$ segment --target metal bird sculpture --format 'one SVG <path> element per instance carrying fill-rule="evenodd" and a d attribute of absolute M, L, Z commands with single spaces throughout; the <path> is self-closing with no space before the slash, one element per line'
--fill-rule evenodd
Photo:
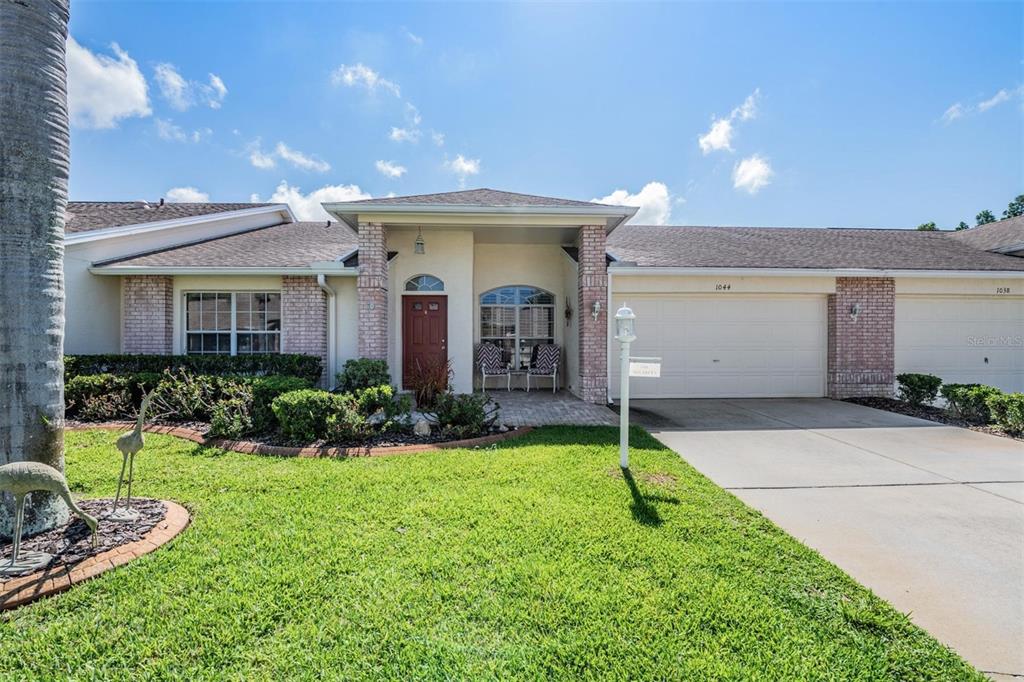
<path fill-rule="evenodd" d="M 116 522 L 129 522 L 137 520 L 139 516 L 138 512 L 131 509 L 131 494 L 134 475 L 134 458 L 144 445 L 144 437 L 143 428 L 153 392 L 143 395 L 139 410 L 136 424 L 133 430 L 118 437 L 115 445 L 122 454 L 123 459 L 117 492 L 111 512 L 105 517 Z M 122 486 L 124 482 L 126 467 L 128 471 L 127 493 L 124 509 L 118 510 Z"/>
<path fill-rule="evenodd" d="M 0 467 L 0 492 L 9 492 L 15 497 L 15 515 L 13 533 L 13 551 L 10 559 L 7 563 L 0 562 L 0 575 L 14 575 L 42 567 L 49 563 L 52 555 L 42 552 L 20 552 L 24 517 L 25 498 L 28 493 L 39 491 L 51 492 L 60 496 L 72 511 L 82 519 L 92 532 L 93 547 L 97 542 L 96 532 L 98 524 L 97 520 L 77 506 L 72 498 L 64 476 L 57 469 L 38 462 L 13 462 Z"/>

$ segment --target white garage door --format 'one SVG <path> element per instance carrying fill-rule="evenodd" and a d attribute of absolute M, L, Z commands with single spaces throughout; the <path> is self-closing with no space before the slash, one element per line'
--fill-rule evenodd
<path fill-rule="evenodd" d="M 636 313 L 637 341 L 633 344 L 631 354 L 635 356 L 658 356 L 662 358 L 661 378 L 632 378 L 631 396 L 641 398 L 753 397 L 819 397 L 825 394 L 826 354 L 826 297 L 819 295 L 772 296 L 768 295 L 635 295 L 615 295 L 613 308 L 625 301 Z M 618 343 L 612 340 L 612 395 L 618 397 Z"/>
<path fill-rule="evenodd" d="M 950 383 L 983 383 L 1008 391 L 1024 391 L 1024 297 L 973 297 L 897 296 L 895 311 L 895 367 L 897 372 L 919 372 L 933 374 Z"/>

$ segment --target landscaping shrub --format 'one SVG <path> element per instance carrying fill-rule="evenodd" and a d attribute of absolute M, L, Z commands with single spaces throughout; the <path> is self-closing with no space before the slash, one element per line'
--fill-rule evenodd
<path fill-rule="evenodd" d="M 237 375 L 257 376 L 282 375 L 302 377 L 314 384 L 319 380 L 322 370 L 321 361 L 319 357 L 296 354 L 244 354 L 235 356 L 223 355 L 161 355 L 106 354 L 102 355 L 68 355 L 64 357 L 65 371 L 65 380 L 81 375 L 107 373 L 123 375 L 145 372 L 161 374 L 166 370 L 187 370 L 196 375 L 218 376 Z"/>
<path fill-rule="evenodd" d="M 437 425 L 441 430 L 454 438 L 463 438 L 475 436 L 490 429 L 498 417 L 498 404 L 489 396 L 482 394 L 457 394 L 450 392 L 445 392 L 436 396 L 432 410 L 426 413 L 427 419 Z"/>
<path fill-rule="evenodd" d="M 1016 435 L 1024 435 L 1024 393 L 1014 393 L 1010 394 L 1000 393 L 989 396 L 987 403 L 993 421 L 1009 434 Z"/>
<path fill-rule="evenodd" d="M 234 439 L 238 439 L 254 430 L 254 392 L 252 384 L 242 383 L 227 384 L 222 389 L 223 393 L 211 409 L 210 435 Z"/>
<path fill-rule="evenodd" d="M 340 441 L 356 439 L 366 434 L 366 420 L 359 412 L 355 398 L 349 394 L 338 394 L 316 389 L 304 389 L 281 394 L 273 401 L 272 408 L 280 426 L 281 435 L 293 441 L 310 442 L 318 440 Z"/>
<path fill-rule="evenodd" d="M 225 385 L 241 383 L 236 380 L 207 375 L 197 375 L 183 368 L 175 370 L 165 370 L 163 377 L 155 389 L 152 401 L 154 415 L 174 421 L 207 421 L 211 419 L 213 408 L 223 394 Z"/>
<path fill-rule="evenodd" d="M 346 362 L 341 372 L 337 376 L 337 387 L 340 392 L 347 393 L 352 393 L 358 390 L 389 384 L 390 377 L 386 361 L 363 358 L 358 359 L 351 359 Z"/>
<path fill-rule="evenodd" d="M 453 376 L 453 371 L 451 367 L 451 360 L 446 361 L 434 360 L 422 363 L 417 360 L 412 369 L 409 383 L 415 397 L 416 404 L 420 409 L 424 410 L 433 408 L 438 397 L 442 395 L 447 391 Z"/>
<path fill-rule="evenodd" d="M 313 384 L 307 379 L 303 377 L 274 375 L 270 376 L 250 378 L 248 382 L 251 387 L 252 402 L 251 417 L 251 431 L 257 433 L 262 433 L 277 430 L 278 422 L 272 408 L 273 400 L 283 393 L 310 388 Z"/>
<path fill-rule="evenodd" d="M 899 398 L 915 406 L 919 406 L 933 402 L 937 396 L 942 380 L 937 376 L 926 374 L 905 373 L 897 375 L 896 379 L 899 385 Z"/>
<path fill-rule="evenodd" d="M 941 387 L 941 395 L 946 400 L 948 408 L 952 413 L 971 422 L 984 424 L 991 423 L 991 415 L 987 402 L 990 397 L 1001 394 L 1000 390 L 989 386 L 978 384 L 946 384 Z"/>
<path fill-rule="evenodd" d="M 109 374 L 92 375 L 75 377 L 65 384 L 65 400 L 67 416 L 86 421 L 106 421 L 128 417 L 133 411 L 132 394 L 128 378 Z"/>

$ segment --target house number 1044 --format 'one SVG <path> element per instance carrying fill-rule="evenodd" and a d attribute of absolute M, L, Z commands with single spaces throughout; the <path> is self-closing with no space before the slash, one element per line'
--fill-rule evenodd
<path fill-rule="evenodd" d="M 715 285 L 715 291 L 727 291 L 731 289 L 731 284 L 723 283 L 719 283 Z"/>

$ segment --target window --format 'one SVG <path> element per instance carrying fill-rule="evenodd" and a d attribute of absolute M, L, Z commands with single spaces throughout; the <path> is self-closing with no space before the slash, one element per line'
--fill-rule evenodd
<path fill-rule="evenodd" d="M 280 292 L 200 292 L 185 294 L 186 311 L 185 316 L 185 353 L 190 354 L 225 354 L 280 353 L 281 319 Z"/>
<path fill-rule="evenodd" d="M 529 368 L 532 349 L 537 344 L 554 343 L 554 295 L 542 289 L 526 286 L 506 286 L 486 292 L 480 296 L 481 316 L 481 341 L 494 343 L 502 350 L 504 362 L 517 369 Z"/>
<path fill-rule="evenodd" d="M 442 280 L 431 275 L 418 275 L 407 280 L 405 287 L 405 291 L 414 292 L 440 292 L 444 291 L 444 284 Z"/>

